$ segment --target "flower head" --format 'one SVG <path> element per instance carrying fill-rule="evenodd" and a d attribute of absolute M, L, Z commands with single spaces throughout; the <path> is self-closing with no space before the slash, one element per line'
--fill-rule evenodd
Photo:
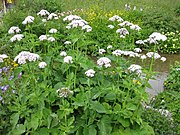
<path fill-rule="evenodd" d="M 142 67 L 139 65 L 133 64 L 127 69 L 131 72 L 134 72 L 138 74 L 141 74 L 142 73 L 142 69 L 141 71 Z"/>
<path fill-rule="evenodd" d="M 107 67 L 111 67 L 111 60 L 109 58 L 105 57 L 102 57 L 97 60 L 97 64 L 102 67 L 103 66 L 107 68 Z"/>
<path fill-rule="evenodd" d="M 165 57 L 161 57 L 161 59 L 160 60 L 164 62 L 166 61 L 166 58 Z"/>
<path fill-rule="evenodd" d="M 53 37 L 49 37 L 47 40 L 51 42 L 54 42 L 55 40 L 55 38 Z"/>
<path fill-rule="evenodd" d="M 40 62 L 38 66 L 40 67 L 38 68 L 45 68 L 47 66 L 46 62 Z"/>
<path fill-rule="evenodd" d="M 107 51 L 103 49 L 99 49 L 99 54 L 102 54 L 106 52 Z"/>
<path fill-rule="evenodd" d="M 138 53 L 143 51 L 139 48 L 135 48 L 134 51 Z"/>
<path fill-rule="evenodd" d="M 67 45 L 71 44 L 71 41 L 65 41 L 64 44 Z"/>
<path fill-rule="evenodd" d="M 49 15 L 47 19 L 48 20 L 50 20 L 55 19 L 55 20 L 59 19 L 58 15 L 54 13 L 53 13 L 49 14 Z"/>
<path fill-rule="evenodd" d="M 49 33 L 57 33 L 57 29 L 56 29 L 53 28 L 49 30 Z"/>
<path fill-rule="evenodd" d="M 46 35 L 41 35 L 39 38 L 40 41 L 43 41 L 48 39 Z"/>
<path fill-rule="evenodd" d="M 67 56 L 65 57 L 64 58 L 64 63 L 72 64 L 73 63 L 72 58 L 71 56 Z"/>
<path fill-rule="evenodd" d="M 37 13 L 37 15 L 44 16 L 48 16 L 50 13 L 46 10 L 42 9 L 41 11 Z"/>
<path fill-rule="evenodd" d="M 113 46 L 112 45 L 108 45 L 107 48 L 107 49 L 111 49 Z"/>
<path fill-rule="evenodd" d="M 68 96 L 73 94 L 73 90 L 72 92 L 69 88 L 65 87 L 60 89 L 59 89 L 56 91 L 60 97 L 62 97 L 67 98 Z"/>
<path fill-rule="evenodd" d="M 12 26 L 8 31 L 9 34 L 15 34 L 20 32 L 22 30 L 18 28 L 20 27 Z"/>
<path fill-rule="evenodd" d="M 34 19 L 34 17 L 32 16 L 27 16 L 23 22 L 21 23 L 25 25 L 28 24 L 33 23 Z"/>
<path fill-rule="evenodd" d="M 10 40 L 12 42 L 16 41 L 20 41 L 24 36 L 23 34 L 17 34 L 13 36 Z"/>
<path fill-rule="evenodd" d="M 108 28 L 113 29 L 115 27 L 112 25 L 108 25 Z"/>
<path fill-rule="evenodd" d="M 86 71 L 85 74 L 87 77 L 94 77 L 95 71 L 92 69 L 90 69 Z"/>
<path fill-rule="evenodd" d="M 60 54 L 60 56 L 67 56 L 67 53 L 64 51 L 63 50 Z"/>

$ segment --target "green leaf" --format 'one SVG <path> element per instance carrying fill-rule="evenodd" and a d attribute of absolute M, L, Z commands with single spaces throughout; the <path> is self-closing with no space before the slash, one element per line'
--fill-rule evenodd
<path fill-rule="evenodd" d="M 98 113 L 106 113 L 106 111 L 103 105 L 101 104 L 97 101 L 92 101 L 91 104 L 92 109 L 96 110 Z"/>
<path fill-rule="evenodd" d="M 137 109 L 136 105 L 132 104 L 133 103 L 128 103 L 126 106 L 127 110 L 136 110 Z"/>
<path fill-rule="evenodd" d="M 105 99 L 110 100 L 115 100 L 116 98 L 116 94 L 112 92 L 110 93 L 108 93 L 105 97 Z"/>
<path fill-rule="evenodd" d="M 112 131 L 111 120 L 109 116 L 105 115 L 104 115 L 98 123 L 99 124 L 97 124 L 100 131 L 100 135 L 110 135 L 111 131 Z"/>
<path fill-rule="evenodd" d="M 16 129 L 12 131 L 11 135 L 19 135 L 23 134 L 26 130 L 25 131 L 25 126 L 22 124 L 18 124 L 20 125 L 17 125 Z"/>
<path fill-rule="evenodd" d="M 15 113 L 11 115 L 10 122 L 11 123 L 13 128 L 15 128 L 15 127 L 18 122 L 19 118 L 19 114 L 17 113 Z"/>
<path fill-rule="evenodd" d="M 120 122 L 121 123 L 123 127 L 129 127 L 130 125 L 129 119 L 125 119 L 121 117 L 117 117 L 119 118 L 117 119 L 119 123 Z"/>
<path fill-rule="evenodd" d="M 89 135 L 96 135 L 97 133 L 97 132 L 94 125 L 90 125 L 89 128 Z"/>

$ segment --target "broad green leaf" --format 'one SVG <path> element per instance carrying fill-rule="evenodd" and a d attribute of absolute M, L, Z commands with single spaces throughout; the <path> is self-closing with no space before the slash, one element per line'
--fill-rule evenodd
<path fill-rule="evenodd" d="M 117 119 L 119 123 L 120 122 L 121 123 L 123 127 L 129 127 L 130 125 L 129 119 L 125 119 L 121 117 L 117 117 L 119 118 Z"/>
<path fill-rule="evenodd" d="M 133 103 L 128 103 L 126 106 L 127 110 L 136 110 L 137 109 L 136 105 L 132 104 Z"/>
<path fill-rule="evenodd" d="M 88 129 L 89 129 L 89 135 L 96 135 L 97 133 L 97 132 L 94 125 L 90 125 Z"/>
<path fill-rule="evenodd" d="M 26 130 L 25 131 L 25 126 L 22 124 L 18 124 L 20 125 L 17 125 L 16 129 L 12 131 L 11 135 L 19 135 L 23 134 Z"/>
<path fill-rule="evenodd" d="M 98 123 L 99 124 L 97 124 L 100 131 L 100 133 L 99 131 L 100 135 L 110 135 L 111 131 L 112 131 L 111 120 L 109 116 L 105 115 L 104 115 Z"/>
<path fill-rule="evenodd" d="M 110 93 L 108 93 L 105 97 L 105 99 L 112 101 L 110 100 L 116 100 L 116 94 L 112 92 Z"/>
<path fill-rule="evenodd" d="M 98 113 L 106 113 L 106 111 L 103 105 L 101 104 L 97 101 L 92 101 L 91 104 L 92 109 L 96 110 Z"/>
<path fill-rule="evenodd" d="M 13 128 L 15 128 L 15 127 L 18 122 L 19 118 L 19 114 L 17 113 L 15 113 L 11 115 L 10 122 L 11 123 Z"/>

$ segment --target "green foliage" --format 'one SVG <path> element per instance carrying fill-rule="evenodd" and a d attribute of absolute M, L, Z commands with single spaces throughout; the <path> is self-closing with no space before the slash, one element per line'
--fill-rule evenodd
<path fill-rule="evenodd" d="M 175 91 L 179 92 L 180 90 L 180 73 L 179 75 L 180 69 L 180 65 L 178 61 L 174 66 L 172 66 L 169 74 L 164 84 L 165 85 L 165 89 L 169 91 Z"/>
<path fill-rule="evenodd" d="M 180 16 L 180 6 L 179 6 L 177 7 L 176 7 L 174 11 L 177 15 L 178 16 Z"/>

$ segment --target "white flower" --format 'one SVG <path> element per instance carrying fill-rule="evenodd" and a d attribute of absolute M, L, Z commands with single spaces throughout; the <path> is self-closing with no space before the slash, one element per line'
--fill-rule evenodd
<path fill-rule="evenodd" d="M 139 40 L 134 43 L 138 44 L 144 44 L 144 41 L 143 40 Z"/>
<path fill-rule="evenodd" d="M 112 16 L 114 17 L 109 18 L 110 21 L 116 21 L 117 19 L 118 22 L 122 22 L 124 20 L 122 18 L 117 15 Z"/>
<path fill-rule="evenodd" d="M 137 72 L 135 73 L 139 74 L 143 72 L 141 71 L 142 67 L 139 65 L 133 64 L 127 69 L 131 72 Z"/>
<path fill-rule="evenodd" d="M 50 14 L 47 10 L 42 9 L 41 11 L 37 13 L 37 15 L 44 16 L 46 16 Z"/>
<path fill-rule="evenodd" d="M 68 88 L 65 87 L 65 88 L 58 89 L 56 92 L 58 93 L 60 97 L 62 97 L 67 98 L 68 96 L 73 94 L 73 91 L 72 91 Z"/>
<path fill-rule="evenodd" d="M 65 41 L 64 44 L 67 45 L 71 44 L 71 41 Z"/>
<path fill-rule="evenodd" d="M 141 59 L 143 60 L 147 58 L 147 56 L 145 55 L 141 55 L 140 58 Z"/>
<path fill-rule="evenodd" d="M 117 28 L 116 33 L 120 33 L 119 34 L 124 36 L 129 35 L 129 33 L 127 29 L 125 28 L 120 28 L 122 29 L 118 29 Z"/>
<path fill-rule="evenodd" d="M 13 34 L 18 33 L 22 30 L 18 28 L 20 27 L 12 26 L 8 31 L 9 34 Z"/>
<path fill-rule="evenodd" d="M 166 61 L 166 58 L 165 57 L 161 57 L 161 59 L 160 60 L 164 62 Z"/>
<path fill-rule="evenodd" d="M 95 71 L 92 69 L 90 69 L 86 71 L 85 74 L 87 77 L 94 77 Z"/>
<path fill-rule="evenodd" d="M 130 29 L 139 31 L 140 30 L 142 29 L 137 25 L 132 25 L 131 24 Z"/>
<path fill-rule="evenodd" d="M 73 63 L 72 58 L 71 56 L 67 56 L 65 57 L 64 58 L 64 63 L 72 64 Z"/>
<path fill-rule="evenodd" d="M 60 56 L 67 56 L 67 53 L 64 51 L 63 50 L 60 54 Z"/>
<path fill-rule="evenodd" d="M 47 66 L 46 62 L 40 62 L 38 66 L 40 67 L 38 68 L 45 68 Z"/>
<path fill-rule="evenodd" d="M 108 28 L 113 29 L 115 27 L 112 25 L 108 25 Z"/>
<path fill-rule="evenodd" d="M 57 29 L 56 29 L 53 28 L 49 30 L 49 33 L 57 33 Z"/>
<path fill-rule="evenodd" d="M 134 51 L 138 53 L 143 51 L 139 48 L 135 48 Z"/>
<path fill-rule="evenodd" d="M 76 15 L 68 15 L 70 16 L 66 16 L 63 20 L 64 21 L 68 21 L 77 20 L 81 20 L 81 17 L 80 17 Z"/>
<path fill-rule="evenodd" d="M 71 29 L 71 26 L 67 25 L 69 26 L 66 26 L 67 29 Z"/>
<path fill-rule="evenodd" d="M 46 35 L 41 35 L 39 38 L 40 41 L 43 41 L 48 39 Z"/>
<path fill-rule="evenodd" d="M 105 57 L 102 57 L 97 60 L 97 64 L 102 67 L 103 66 L 105 66 L 107 69 L 107 67 L 111 67 L 111 60 L 109 58 Z"/>
<path fill-rule="evenodd" d="M 125 26 L 129 26 L 133 25 L 133 24 L 127 21 L 125 21 L 119 24 L 118 25 L 122 27 Z"/>
<path fill-rule="evenodd" d="M 102 54 L 106 52 L 107 51 L 103 49 L 99 49 L 99 53 Z"/>
<path fill-rule="evenodd" d="M 120 35 L 120 38 L 125 38 L 125 36 L 124 35 Z"/>
<path fill-rule="evenodd" d="M 124 52 L 121 50 L 116 50 L 111 53 L 116 56 L 122 56 L 120 55 Z"/>
<path fill-rule="evenodd" d="M 107 48 L 107 49 L 111 49 L 113 46 L 112 45 L 108 45 Z"/>
<path fill-rule="evenodd" d="M 135 5 L 133 9 L 134 10 L 136 10 L 137 9 Z"/>
<path fill-rule="evenodd" d="M 13 36 L 10 40 L 12 42 L 16 41 L 20 41 L 24 36 L 23 34 L 17 34 Z"/>
<path fill-rule="evenodd" d="M 149 37 L 150 38 L 152 38 L 157 41 L 166 41 L 167 39 L 168 38 L 164 35 L 157 32 L 152 33 Z"/>
<path fill-rule="evenodd" d="M 8 58 L 9 57 L 5 54 L 1 54 L 3 55 L 0 55 L 0 63 L 5 61 L 2 60 Z"/>
<path fill-rule="evenodd" d="M 23 22 L 21 23 L 25 25 L 27 24 L 32 23 L 33 23 L 34 19 L 34 17 L 32 16 L 27 16 Z"/>
<path fill-rule="evenodd" d="M 29 61 L 32 62 L 33 61 L 34 62 L 40 58 L 41 57 L 37 54 L 28 52 L 29 51 L 23 51 L 19 53 L 14 59 L 14 61 L 18 61 L 18 64 L 25 64 L 27 59 Z"/>
<path fill-rule="evenodd" d="M 147 57 L 157 59 L 161 58 L 161 56 L 157 53 L 153 52 L 149 52 L 145 55 L 147 55 Z"/>
<path fill-rule="evenodd" d="M 55 38 L 53 37 L 49 37 L 47 40 L 51 42 L 54 42 L 55 40 Z"/>
<path fill-rule="evenodd" d="M 82 25 L 82 30 L 86 30 L 86 32 L 88 32 L 92 31 L 92 27 L 88 25 L 84 25 L 83 27 Z"/>
<path fill-rule="evenodd" d="M 49 15 L 47 19 L 48 20 L 50 20 L 55 19 L 55 20 L 59 19 L 57 14 L 53 13 L 49 14 Z"/>
<path fill-rule="evenodd" d="M 78 26 L 83 27 L 83 26 L 88 24 L 87 21 L 83 20 L 72 20 L 72 22 L 67 25 L 72 27 L 70 28 L 77 28 Z M 87 27 L 86 25 L 85 28 Z M 88 25 L 88 27 L 89 27 L 89 26 Z"/>

